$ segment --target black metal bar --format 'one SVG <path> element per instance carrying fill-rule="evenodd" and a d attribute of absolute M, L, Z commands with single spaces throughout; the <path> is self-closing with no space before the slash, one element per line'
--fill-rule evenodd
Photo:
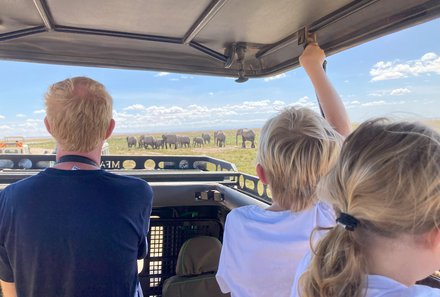
<path fill-rule="evenodd" d="M 310 32 L 314 32 L 351 14 L 366 6 L 378 1 L 379 0 L 365 0 L 363 1 L 351 2 L 351 3 L 322 18 L 316 21 L 310 25 L 308 29 Z M 292 43 L 298 39 L 298 32 L 295 32 L 287 37 L 273 44 L 266 47 L 261 50 L 256 54 L 256 58 L 260 58 L 270 54 L 279 50 Z"/>
<path fill-rule="evenodd" d="M 210 4 L 204 11 L 194 24 L 191 27 L 185 35 L 183 39 L 183 43 L 185 44 L 189 44 L 195 37 L 211 20 L 218 12 L 224 5 L 228 0 L 215 0 L 210 3 Z"/>
<path fill-rule="evenodd" d="M 37 9 L 39 14 L 43 21 L 47 30 L 49 31 L 53 30 L 54 26 L 54 22 L 52 17 L 48 6 L 45 0 L 33 0 L 34 3 Z"/>
<path fill-rule="evenodd" d="M 227 61 L 228 57 L 200 44 L 196 42 L 193 41 L 189 43 L 189 46 L 204 53 L 217 60 L 224 63 Z"/>
<path fill-rule="evenodd" d="M 164 155 L 142 156 L 125 156 L 105 155 L 101 157 L 101 167 L 105 169 L 118 170 L 116 169 L 128 170 L 146 170 L 145 163 L 149 161 L 154 161 L 154 169 L 169 169 L 182 171 L 195 169 L 198 170 L 208 171 L 207 165 L 210 163 L 219 168 L 217 171 L 227 170 L 229 172 L 237 172 L 235 165 L 229 162 L 222 160 L 205 156 L 182 156 Z M 56 156 L 52 154 L 40 155 L 14 154 L 2 154 L 0 157 L 0 169 L 43 169 L 47 167 L 53 166 Z M 24 171 L 15 171 L 19 173 Z M 130 162 L 125 164 L 123 162 Z"/>
<path fill-rule="evenodd" d="M 34 27 L 26 29 L 9 32 L 4 34 L 0 34 L 0 41 L 6 41 L 10 40 L 15 39 L 26 36 L 38 34 L 47 31 L 46 27 L 42 26 L 37 26 L 39 27 Z"/>
<path fill-rule="evenodd" d="M 298 33 L 296 32 L 277 42 L 276 43 L 266 47 L 261 50 L 256 54 L 256 58 L 258 59 L 265 56 L 277 51 L 282 48 L 292 43 L 298 39 Z"/>
<path fill-rule="evenodd" d="M 425 3 L 408 9 L 392 16 L 382 19 L 382 20 L 354 32 L 341 38 L 335 39 L 322 46 L 327 51 L 338 51 L 347 47 L 347 43 L 349 43 L 351 47 L 353 43 L 356 44 L 358 40 L 367 41 L 385 34 L 387 34 L 413 25 L 433 19 L 440 16 L 440 2 L 437 0 L 432 0 Z M 426 8 L 428 7 L 433 7 L 428 10 Z"/>
<path fill-rule="evenodd" d="M 163 36 L 142 34 L 122 32 L 117 31 L 105 30 L 94 29 L 73 27 L 65 26 L 57 26 L 53 29 L 57 32 L 71 33 L 82 34 L 95 35 L 124 38 L 140 40 L 158 42 L 170 43 L 177 44 L 181 44 L 181 39 L 179 38 Z"/>
<path fill-rule="evenodd" d="M 314 32 L 323 28 L 331 24 L 349 16 L 357 11 L 361 10 L 365 7 L 375 3 L 380 0 L 362 0 L 360 1 L 354 1 L 348 4 L 328 15 L 314 22 L 308 26 L 309 32 Z"/>
<path fill-rule="evenodd" d="M 119 175 L 132 176 L 140 178 L 149 182 L 215 182 L 231 186 L 236 186 L 236 181 L 229 179 L 237 177 L 240 173 L 232 172 L 196 172 L 194 171 L 190 172 L 180 171 L 182 172 L 150 171 L 139 172 L 133 171 L 109 170 L 111 172 Z M 4 172 L 0 173 L 0 184 L 10 184 L 35 175 L 41 171 L 23 171 L 19 172 L 15 171 L 11 172 Z"/>
<path fill-rule="evenodd" d="M 325 114 L 322 108 L 320 101 L 320 99 L 316 93 L 317 102 L 318 102 L 319 109 L 323 118 L 325 118 Z M 322 66 L 324 70 L 324 72 L 326 72 L 327 65 L 327 61 L 325 59 Z"/>
<path fill-rule="evenodd" d="M 407 28 L 414 25 L 434 19 L 440 16 L 440 2 L 437 0 L 431 0 L 431 1 L 409 9 L 398 14 L 383 19 L 366 28 L 361 29 L 324 44 L 320 44 L 320 47 L 324 49 L 328 55 L 339 51 L 368 41 L 372 39 L 380 37 L 386 34 Z M 299 65 L 299 61 L 297 57 L 295 57 L 268 69 L 254 74 L 258 77 L 265 76 L 270 76 L 287 70 L 295 67 Z M 404 20 L 398 18 L 402 15 L 408 15 Z M 398 21 L 390 24 L 390 20 L 398 20 Z M 433 7 L 427 11 L 426 7 Z M 247 76 L 252 77 L 252 75 Z"/>

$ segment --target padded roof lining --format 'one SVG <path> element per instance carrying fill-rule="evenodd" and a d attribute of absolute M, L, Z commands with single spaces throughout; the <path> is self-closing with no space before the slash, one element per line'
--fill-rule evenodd
<path fill-rule="evenodd" d="M 259 77 L 273 75 L 296 67 L 304 45 L 305 29 L 316 33 L 318 41 L 327 53 L 331 54 L 377 37 L 438 17 L 440 13 L 440 1 L 436 0 L 334 0 L 330 1 L 308 0 L 187 0 L 183 1 L 167 0 L 32 0 L 0 0 L 0 59 L 65 64 L 181 72 L 229 76 Z M 233 46 L 244 51 L 244 57 L 241 62 L 238 54 L 234 53 Z"/>

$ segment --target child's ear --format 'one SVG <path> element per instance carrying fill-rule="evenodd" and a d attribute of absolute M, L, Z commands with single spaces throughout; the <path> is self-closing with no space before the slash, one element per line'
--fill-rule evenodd
<path fill-rule="evenodd" d="M 106 132 L 105 139 L 108 139 L 112 134 L 115 127 L 115 120 L 113 119 L 111 119 L 110 123 Z"/>
<path fill-rule="evenodd" d="M 261 182 L 266 185 L 268 184 L 265 172 L 263 167 L 259 164 L 257 164 L 256 169 L 257 174 Z"/>
<path fill-rule="evenodd" d="M 44 123 L 47 130 L 51 135 L 51 130 L 50 125 L 48 121 L 47 116 L 44 118 Z"/>
<path fill-rule="evenodd" d="M 440 230 L 436 228 L 434 228 L 434 229 L 427 233 L 426 242 L 428 248 L 438 252 L 439 255 L 440 253 Z"/>

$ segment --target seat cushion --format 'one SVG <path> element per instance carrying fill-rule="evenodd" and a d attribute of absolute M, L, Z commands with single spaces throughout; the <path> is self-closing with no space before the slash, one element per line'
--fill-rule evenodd
<path fill-rule="evenodd" d="M 220 289 L 215 278 L 215 273 L 210 273 L 192 277 L 183 276 L 174 276 L 166 280 L 164 284 L 163 289 L 162 296 L 165 297 L 221 297 L 230 296 L 230 294 L 223 294 Z"/>

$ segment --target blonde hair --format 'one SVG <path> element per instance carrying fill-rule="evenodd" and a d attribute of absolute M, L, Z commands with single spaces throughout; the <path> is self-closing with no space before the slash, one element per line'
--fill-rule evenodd
<path fill-rule="evenodd" d="M 440 211 L 440 135 L 424 125 L 406 122 L 392 123 L 382 119 L 365 122 L 345 140 L 337 165 L 322 180 L 318 190 L 334 206 L 337 216 L 344 212 L 358 219 L 358 225 L 353 231 L 349 231 L 338 225 L 327 232 L 318 244 L 309 269 L 301 276 L 299 289 L 301 297 L 361 297 L 364 293 L 368 271 L 365 250 L 376 236 L 394 238 L 399 235 L 421 235 L 438 227 Z"/>
<path fill-rule="evenodd" d="M 296 108 L 292 107 L 284 110 L 274 117 L 266 122 L 262 129 L 257 156 L 257 161 L 263 168 L 268 181 L 273 198 L 281 207 L 295 211 L 299 211 L 309 208 L 316 200 L 316 187 L 320 179 L 334 163 L 339 152 L 342 139 L 323 118 L 308 108 Z"/>
<path fill-rule="evenodd" d="M 51 86 L 45 96 L 45 101 L 47 112 L 47 119 L 49 123 L 52 135 L 63 149 L 68 151 L 85 152 L 91 151 L 97 147 L 101 141 L 105 139 L 106 133 L 112 118 L 112 99 L 105 89 L 103 85 L 96 81 L 86 77 L 74 77 L 56 83 Z"/>

